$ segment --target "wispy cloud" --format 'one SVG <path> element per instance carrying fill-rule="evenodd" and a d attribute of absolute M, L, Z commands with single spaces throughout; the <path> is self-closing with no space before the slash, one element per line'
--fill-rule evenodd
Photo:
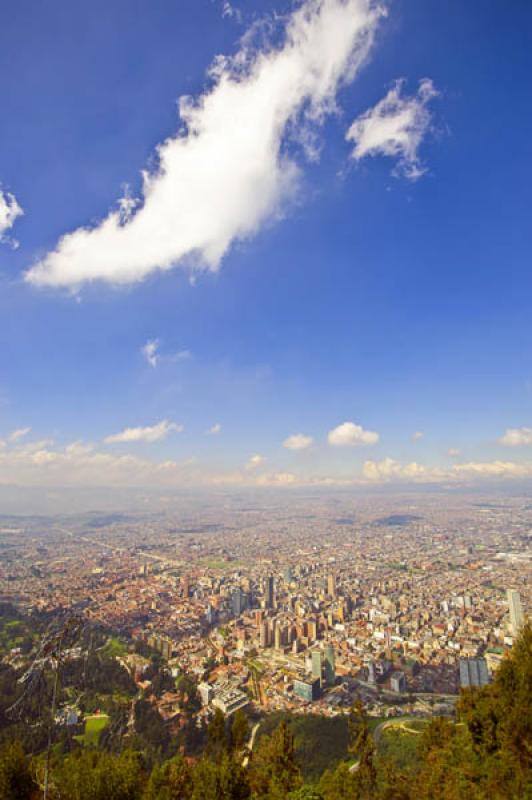
<path fill-rule="evenodd" d="M 216 435 L 220 433 L 222 429 L 222 427 L 220 423 L 214 423 L 206 432 L 207 435 Z"/>
<path fill-rule="evenodd" d="M 13 226 L 17 218 L 23 215 L 23 211 L 13 194 L 0 190 L 0 243 L 10 243 L 15 247 L 19 246 L 15 240 L 11 240 L 6 234 Z"/>
<path fill-rule="evenodd" d="M 154 368 L 156 367 L 160 359 L 158 352 L 159 346 L 159 339 L 153 339 L 146 342 L 141 349 L 141 353 L 149 365 Z"/>
<path fill-rule="evenodd" d="M 510 428 L 506 430 L 504 434 L 499 440 L 500 443 L 506 446 L 521 446 L 532 445 L 532 428 L 526 427 L 522 427 L 520 428 Z"/>
<path fill-rule="evenodd" d="M 347 140 L 355 143 L 351 158 L 358 161 L 365 157 L 382 155 L 397 158 L 397 163 L 394 173 L 415 181 L 427 171 L 419 157 L 419 148 L 431 125 L 431 114 L 427 106 L 430 100 L 438 95 L 431 80 L 425 79 L 420 82 L 417 94 L 410 96 L 402 96 L 404 81 L 398 80 L 384 98 L 354 121 L 346 135 Z"/>
<path fill-rule="evenodd" d="M 183 426 L 163 419 L 162 421 L 152 426 L 127 428 L 118 433 L 107 436 L 103 441 L 108 444 L 117 443 L 145 442 L 152 443 L 164 439 L 172 432 L 178 433 L 183 431 Z"/>
<path fill-rule="evenodd" d="M 425 433 L 421 431 L 417 431 L 412 434 L 412 441 L 415 442 L 419 441 L 424 437 Z"/>
<path fill-rule="evenodd" d="M 96 226 L 80 228 L 62 237 L 54 250 L 26 273 L 26 280 L 37 286 L 78 287 L 86 281 L 102 280 L 116 285 L 139 282 L 158 269 L 167 270 L 180 263 L 190 269 L 216 269 L 233 242 L 252 236 L 265 222 L 279 215 L 297 188 L 300 170 L 283 145 L 291 130 L 315 129 L 334 108 L 339 85 L 353 79 L 367 58 L 382 11 L 372 0 L 305 0 L 287 19 L 282 44 L 276 48 L 270 44 L 255 49 L 247 36 L 235 57 L 217 57 L 210 71 L 211 87 L 200 98 L 181 97 L 179 104 L 182 129 L 157 147 L 158 168 L 143 172 L 143 196 L 124 211 L 123 203 Z"/>
<path fill-rule="evenodd" d="M 222 16 L 225 17 L 234 19 L 238 22 L 242 22 L 242 15 L 240 9 L 235 6 L 228 0 L 223 0 L 222 7 Z"/>
<path fill-rule="evenodd" d="M 301 433 L 297 433 L 299 434 L 294 434 L 286 438 L 283 443 L 284 447 L 291 450 L 302 450 L 307 449 L 311 446 L 313 442 L 313 437 L 305 435 Z"/>
<path fill-rule="evenodd" d="M 16 429 L 9 434 L 8 439 L 9 442 L 16 442 L 25 437 L 31 432 L 31 427 L 25 427 L 23 428 Z"/>
<path fill-rule="evenodd" d="M 370 445 L 376 444 L 379 440 L 379 433 L 363 429 L 363 427 L 350 421 L 348 421 L 339 425 L 328 433 L 328 443 L 333 446 L 344 447 L 352 447 Z"/>
<path fill-rule="evenodd" d="M 162 361 L 183 361 L 192 358 L 191 350 L 185 349 L 172 353 L 161 353 L 160 348 L 161 343 L 159 339 L 150 339 L 141 347 L 141 353 L 149 365 L 154 368 Z"/>

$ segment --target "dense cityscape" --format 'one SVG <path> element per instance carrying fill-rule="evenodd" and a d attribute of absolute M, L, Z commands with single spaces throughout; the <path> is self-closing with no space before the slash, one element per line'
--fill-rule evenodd
<path fill-rule="evenodd" d="M 362 699 L 370 716 L 452 714 L 460 686 L 485 685 L 510 648 L 532 602 L 531 565 L 532 504 L 527 499 L 432 495 L 395 498 L 352 498 L 342 493 L 319 497 L 229 497 L 194 510 L 194 502 L 184 499 L 182 513 L 141 516 L 91 514 L 81 518 L 3 518 L 1 529 L 0 599 L 28 612 L 74 612 L 120 636 L 130 645 L 141 640 L 160 654 L 175 679 L 183 672 L 196 678 L 203 704 L 197 715 L 208 720 L 218 706 L 228 716 L 242 708 L 335 716 Z M 144 679 L 149 659 L 133 651 L 115 657 L 149 696 L 149 682 Z M 170 691 L 153 700 L 168 719 L 179 707 L 177 696 Z M 21 656 L 16 647 L 4 658 L 15 665 Z"/>

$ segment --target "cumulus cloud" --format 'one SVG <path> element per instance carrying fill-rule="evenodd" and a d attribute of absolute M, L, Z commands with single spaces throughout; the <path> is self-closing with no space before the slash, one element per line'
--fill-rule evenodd
<path fill-rule="evenodd" d="M 246 464 L 245 468 L 249 471 L 252 471 L 258 468 L 262 464 L 264 463 L 265 459 L 262 455 L 258 454 L 253 454 L 250 458 Z"/>
<path fill-rule="evenodd" d="M 23 428 L 16 429 L 9 434 L 8 439 L 9 442 L 16 442 L 25 437 L 31 432 L 31 427 L 25 427 Z"/>
<path fill-rule="evenodd" d="M 158 352 L 159 346 L 159 339 L 153 339 L 146 342 L 141 349 L 141 353 L 149 365 L 154 368 L 156 367 L 160 359 L 160 356 Z"/>
<path fill-rule="evenodd" d="M 278 472 L 280 473 L 265 474 L 258 477 L 255 483 L 260 486 L 284 486 L 296 484 L 298 481 L 297 476 L 291 473 L 283 472 Z"/>
<path fill-rule="evenodd" d="M 363 466 L 363 480 L 374 483 L 405 482 L 423 483 L 446 482 L 472 482 L 493 479 L 515 479 L 532 477 L 532 464 L 499 461 L 489 462 L 472 462 L 455 464 L 448 469 L 440 467 L 429 467 L 413 462 L 404 464 L 391 458 L 386 458 L 381 461 L 366 461 Z"/>
<path fill-rule="evenodd" d="M 216 435 L 220 433 L 222 429 L 222 427 L 220 423 L 215 423 L 205 432 L 209 435 Z"/>
<path fill-rule="evenodd" d="M 180 263 L 190 269 L 216 269 L 233 242 L 250 237 L 267 221 L 279 216 L 298 185 L 299 168 L 284 146 L 292 131 L 314 129 L 335 107 L 336 94 L 342 83 L 353 80 L 368 56 L 382 11 L 373 0 L 304 0 L 288 18 L 280 45 L 253 48 L 247 36 L 235 57 L 217 57 L 209 74 L 213 85 L 199 98 L 182 97 L 178 105 L 183 128 L 157 147 L 158 166 L 152 171 L 143 171 L 142 196 L 137 203 L 121 204 L 96 226 L 80 228 L 61 237 L 56 247 L 26 273 L 26 280 L 37 286 L 77 287 L 88 281 L 101 280 L 117 285 L 141 281 L 156 270 L 167 270 Z"/>
<path fill-rule="evenodd" d="M 14 195 L 8 192 L 3 192 L 0 188 L 0 242 L 6 242 L 10 241 L 6 235 L 7 231 L 11 229 L 18 217 L 24 214 Z"/>
<path fill-rule="evenodd" d="M 403 464 L 393 459 L 388 457 L 379 462 L 367 460 L 363 466 L 363 478 L 372 482 L 387 482 L 393 480 L 418 480 L 421 478 L 428 479 L 430 476 L 425 467 L 414 462 Z"/>
<path fill-rule="evenodd" d="M 119 487 L 182 486 L 224 486 L 291 487 L 304 486 L 321 487 L 416 483 L 427 484 L 438 482 L 459 485 L 483 485 L 495 480 L 519 480 L 532 478 L 532 463 L 521 463 L 502 461 L 461 463 L 446 467 L 427 466 L 415 462 L 405 463 L 389 458 L 364 463 L 361 473 L 353 472 L 352 476 L 302 476 L 291 472 L 263 471 L 264 456 L 254 454 L 244 468 L 233 472 L 223 471 L 211 471 L 208 466 L 190 458 L 181 463 L 171 460 L 157 461 L 133 455 L 99 450 L 92 444 L 81 441 L 74 441 L 63 447 L 56 447 L 51 439 L 38 441 L 21 443 L 5 443 L 0 450 L 0 484 L 36 486 L 115 486 Z"/>
<path fill-rule="evenodd" d="M 303 450 L 309 448 L 313 442 L 313 437 L 305 435 L 301 433 L 297 433 L 299 434 L 294 434 L 286 438 L 283 443 L 284 447 L 291 450 Z"/>
<path fill-rule="evenodd" d="M 532 428 L 526 427 L 520 428 L 509 428 L 499 440 L 500 443 L 506 446 L 517 446 L 532 445 Z"/>
<path fill-rule="evenodd" d="M 424 432 L 420 431 L 417 431 L 412 434 L 412 441 L 416 442 L 417 441 L 421 440 L 424 436 Z"/>
<path fill-rule="evenodd" d="M 383 99 L 356 119 L 348 130 L 346 139 L 355 143 L 351 156 L 356 162 L 367 156 L 382 155 L 398 159 L 394 173 L 415 181 L 426 172 L 418 154 L 419 148 L 431 125 L 431 114 L 427 106 L 431 99 L 439 95 L 430 79 L 425 79 L 420 82 L 417 93 L 412 96 L 402 96 L 404 81 L 399 79 Z"/>
<path fill-rule="evenodd" d="M 103 441 L 108 444 L 117 443 L 145 442 L 152 443 L 161 440 L 167 437 L 169 433 L 174 432 L 178 433 L 183 431 L 183 426 L 175 423 L 172 423 L 167 420 L 164 420 L 152 426 L 127 428 L 118 433 L 107 436 Z"/>
<path fill-rule="evenodd" d="M 352 447 L 370 445 L 376 444 L 379 440 L 379 434 L 376 432 L 364 430 L 363 427 L 350 421 L 348 421 L 339 425 L 328 433 L 328 441 L 330 445 L 337 446 Z"/>

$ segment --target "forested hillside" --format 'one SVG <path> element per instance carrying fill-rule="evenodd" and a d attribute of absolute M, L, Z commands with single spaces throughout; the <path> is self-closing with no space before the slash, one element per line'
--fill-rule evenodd
<path fill-rule="evenodd" d="M 438 717 L 419 730 L 414 749 L 390 739 L 386 747 L 378 747 L 362 707 L 353 708 L 347 719 L 347 755 L 322 773 L 303 762 L 310 757 L 301 738 L 304 725 L 292 733 L 290 724 L 283 718 L 271 733 L 261 736 L 250 755 L 246 749 L 250 733 L 247 718 L 241 713 L 226 721 L 219 710 L 210 724 L 202 754 L 194 757 L 180 753 L 165 760 L 162 746 L 158 753 L 128 746 L 121 749 L 120 742 L 110 739 L 90 748 L 60 742 L 52 754 L 49 787 L 49 800 L 472 800 L 526 800 L 532 798 L 532 629 L 527 625 L 490 686 L 461 693 L 455 722 Z M 0 797 L 4 800 L 31 800 L 42 797 L 44 755 L 29 755 L 20 741 L 8 741 L 0 751 Z M 334 736 L 333 728 L 312 726 L 313 736 Z M 331 742 L 323 740 L 323 751 L 330 752 Z"/>

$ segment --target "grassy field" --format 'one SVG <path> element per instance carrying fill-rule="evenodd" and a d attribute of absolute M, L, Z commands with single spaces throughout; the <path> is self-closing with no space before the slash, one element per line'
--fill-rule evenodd
<path fill-rule="evenodd" d="M 86 718 L 84 734 L 75 737 L 80 743 L 86 746 L 97 746 L 98 744 L 101 732 L 109 725 L 109 717 L 104 714 L 91 716 Z"/>
<path fill-rule="evenodd" d="M 215 558 L 206 557 L 204 558 L 200 558 L 196 563 L 207 568 L 216 570 L 233 569 L 238 569 L 245 566 L 244 562 L 236 561 L 227 561 Z"/>
<path fill-rule="evenodd" d="M 124 657 L 127 653 L 127 648 L 124 642 L 121 641 L 118 637 L 110 635 L 103 649 L 104 654 L 110 657 Z"/>

